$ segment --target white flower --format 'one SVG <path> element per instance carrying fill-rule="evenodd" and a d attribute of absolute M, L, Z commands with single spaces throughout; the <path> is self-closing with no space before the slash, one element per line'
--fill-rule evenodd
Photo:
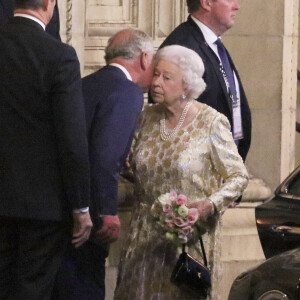
<path fill-rule="evenodd" d="M 162 194 L 162 195 L 158 197 L 158 201 L 162 204 L 160 205 L 171 205 L 171 198 L 169 194 L 170 193 L 165 193 L 167 194 Z"/>

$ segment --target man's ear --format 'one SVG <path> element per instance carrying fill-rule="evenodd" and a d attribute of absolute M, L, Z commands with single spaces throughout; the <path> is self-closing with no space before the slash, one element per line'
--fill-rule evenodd
<path fill-rule="evenodd" d="M 43 9 L 46 10 L 48 9 L 49 1 L 51 0 L 44 0 L 43 3 L 44 1 Z"/>
<path fill-rule="evenodd" d="M 147 70 L 147 69 L 149 65 L 150 61 L 149 53 L 145 52 L 142 52 L 141 56 L 140 54 L 140 63 L 142 70 Z"/>
<path fill-rule="evenodd" d="M 210 11 L 211 9 L 211 4 L 212 0 L 200 0 L 201 6 L 201 8 L 205 10 L 206 11 Z"/>

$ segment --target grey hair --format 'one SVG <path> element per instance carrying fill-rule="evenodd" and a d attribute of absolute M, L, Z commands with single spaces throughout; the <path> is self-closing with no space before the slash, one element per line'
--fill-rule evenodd
<path fill-rule="evenodd" d="M 156 67 L 160 60 L 164 59 L 165 60 L 170 61 L 177 65 L 181 69 L 183 76 L 183 86 L 187 91 L 187 95 L 186 95 L 188 99 L 195 99 L 199 97 L 205 89 L 206 85 L 203 79 L 203 75 L 205 70 L 203 62 L 200 56 L 194 51 L 185 47 L 178 45 L 170 45 L 172 46 L 167 46 L 159 50 L 156 54 L 154 60 L 154 66 Z"/>
<path fill-rule="evenodd" d="M 154 53 L 153 40 L 144 32 L 139 30 L 131 29 L 125 29 L 118 32 L 109 39 L 108 44 L 105 50 L 105 59 L 106 63 L 115 58 L 119 57 L 130 60 L 136 58 L 143 53 Z M 122 38 L 119 37 L 122 36 Z"/>
<path fill-rule="evenodd" d="M 14 8 L 17 9 L 29 9 L 36 10 L 43 7 L 44 5 L 44 0 L 15 0 L 14 3 Z M 55 0 L 51 0 L 52 2 Z"/>

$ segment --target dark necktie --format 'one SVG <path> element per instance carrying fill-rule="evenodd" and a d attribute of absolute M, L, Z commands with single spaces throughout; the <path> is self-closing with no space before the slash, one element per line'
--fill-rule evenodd
<path fill-rule="evenodd" d="M 236 103 L 237 99 L 235 83 L 233 72 L 233 71 L 230 65 L 227 53 L 223 44 L 219 38 L 215 41 L 215 43 L 217 46 L 218 51 L 220 59 L 221 59 L 223 70 L 225 72 L 226 76 L 229 86 L 229 93 L 232 94 L 233 98 L 232 100 Z"/>
<path fill-rule="evenodd" d="M 219 38 L 214 42 L 217 46 L 218 52 L 222 63 L 221 70 L 226 73 L 225 74 L 225 82 L 227 79 L 227 83 L 229 86 L 229 93 L 233 102 L 232 105 L 233 106 L 237 104 L 237 96 L 235 82 L 234 78 L 233 71 L 229 62 L 228 56 L 225 48 L 223 44 Z M 239 140 L 235 138 L 235 136 L 233 133 L 235 143 L 236 143 L 237 147 L 239 143 Z"/>

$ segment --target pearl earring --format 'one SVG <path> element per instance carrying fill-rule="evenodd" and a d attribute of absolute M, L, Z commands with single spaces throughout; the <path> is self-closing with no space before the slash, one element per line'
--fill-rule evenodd
<path fill-rule="evenodd" d="M 185 100 L 186 99 L 186 95 L 184 94 L 182 94 L 182 99 Z"/>

